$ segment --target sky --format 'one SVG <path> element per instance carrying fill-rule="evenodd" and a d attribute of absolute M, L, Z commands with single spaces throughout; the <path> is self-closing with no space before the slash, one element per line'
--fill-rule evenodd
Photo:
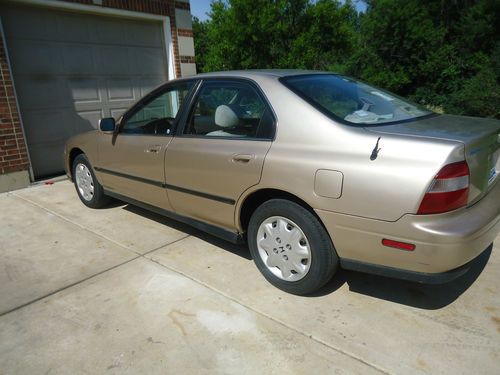
<path fill-rule="evenodd" d="M 201 20 L 205 20 L 208 18 L 207 13 L 210 12 L 210 6 L 211 0 L 190 0 L 190 4 L 191 10 L 192 15 L 195 16 Z M 366 4 L 362 1 L 355 1 L 357 12 L 363 12 L 366 8 Z"/>

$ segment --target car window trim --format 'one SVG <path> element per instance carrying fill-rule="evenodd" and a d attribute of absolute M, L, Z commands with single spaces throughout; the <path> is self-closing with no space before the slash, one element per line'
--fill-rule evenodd
<path fill-rule="evenodd" d="M 121 116 L 118 122 L 118 129 L 117 134 L 124 136 L 142 136 L 165 137 L 171 137 L 175 135 L 178 124 L 183 115 L 188 103 L 191 99 L 192 94 L 198 87 L 201 80 L 192 78 L 186 79 L 172 81 L 165 83 L 154 89 L 136 102 L 136 103 Z M 190 82 L 194 83 L 184 101 L 181 105 L 175 118 L 172 126 L 172 130 L 170 134 L 144 134 L 124 133 L 122 130 L 128 120 L 141 109 L 146 105 L 168 91 L 173 89 L 175 86 L 184 84 Z"/>
<path fill-rule="evenodd" d="M 196 89 L 192 91 L 189 103 L 189 108 L 187 105 L 182 117 L 179 120 L 177 124 L 177 130 L 175 133 L 175 137 L 184 138 L 209 139 L 226 139 L 252 141 L 275 141 L 277 130 L 277 117 L 274 110 L 266 96 L 258 84 L 254 81 L 250 79 L 242 77 L 229 77 L 222 76 L 220 77 L 214 77 L 202 78 L 198 83 Z M 272 118 L 272 137 L 260 138 L 253 137 L 217 136 L 211 136 L 209 137 L 202 135 L 183 134 L 193 110 L 201 90 L 205 84 L 219 83 L 230 83 L 232 82 L 249 84 L 254 89 L 265 105 L 267 110 L 269 110 Z"/>

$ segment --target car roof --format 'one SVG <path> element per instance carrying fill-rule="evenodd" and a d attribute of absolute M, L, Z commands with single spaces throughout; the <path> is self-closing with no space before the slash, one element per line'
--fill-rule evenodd
<path fill-rule="evenodd" d="M 268 78 L 273 77 L 278 78 L 296 75 L 313 74 L 324 74 L 330 72 L 309 70 L 285 69 L 257 69 L 255 70 L 244 70 L 222 71 L 198 74 L 188 78 L 197 78 L 222 77 L 220 76 L 229 77 L 235 77 L 258 78 Z"/>

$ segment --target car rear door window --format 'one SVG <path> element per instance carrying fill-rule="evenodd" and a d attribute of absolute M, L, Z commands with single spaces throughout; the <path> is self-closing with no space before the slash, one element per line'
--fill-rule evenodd
<path fill-rule="evenodd" d="M 136 109 L 131 116 L 127 118 L 124 124 L 120 130 L 121 133 L 130 134 L 165 135 L 171 135 L 174 123 L 182 104 L 188 95 L 193 85 L 193 82 L 186 82 L 171 87 L 146 101 L 138 107 Z"/>
<path fill-rule="evenodd" d="M 274 130 L 274 118 L 268 106 L 262 97 L 252 85 L 244 82 L 207 82 L 202 86 L 196 99 L 184 130 L 185 135 L 215 138 L 272 138 Z"/>

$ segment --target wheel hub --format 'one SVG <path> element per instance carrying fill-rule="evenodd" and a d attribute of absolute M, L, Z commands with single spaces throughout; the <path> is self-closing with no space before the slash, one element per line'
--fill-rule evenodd
<path fill-rule="evenodd" d="M 263 221 L 260 226 L 257 233 L 257 245 L 260 257 L 268 269 L 276 276 L 283 280 L 290 281 L 297 281 L 305 277 L 310 268 L 311 260 L 311 253 L 308 241 L 304 233 L 300 227 L 292 221 L 284 217 L 278 216 L 273 216 Z"/>
<path fill-rule="evenodd" d="M 94 183 L 91 172 L 87 166 L 82 163 L 78 163 L 75 169 L 75 177 L 76 183 L 80 196 L 87 201 L 93 200 L 94 192 Z"/>

